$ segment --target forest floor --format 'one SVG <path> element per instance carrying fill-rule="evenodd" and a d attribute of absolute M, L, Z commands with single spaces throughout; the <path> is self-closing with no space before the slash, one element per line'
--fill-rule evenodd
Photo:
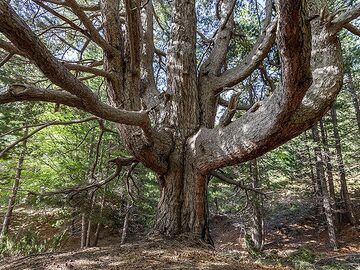
<path fill-rule="evenodd" d="M 145 231 L 138 228 L 130 228 L 126 244 L 120 246 L 120 233 L 107 231 L 101 235 L 98 247 L 79 249 L 80 240 L 78 235 L 67 238 L 59 250 L 55 252 L 50 252 L 27 256 L 13 256 L 0 258 L 0 270 L 21 270 L 25 269 L 48 270 L 102 269 L 135 270 L 155 269 L 170 270 L 175 269 L 268 270 L 288 270 L 292 269 L 305 270 L 360 270 L 360 226 L 354 227 L 346 224 L 338 234 L 340 249 L 334 252 L 329 245 L 327 232 L 321 217 L 316 215 L 315 202 L 299 193 L 273 195 L 274 200 L 269 199 L 266 226 L 266 239 L 264 250 L 261 254 L 249 255 L 245 248 L 244 239 L 244 218 L 241 214 L 213 215 L 210 221 L 211 234 L 215 245 L 215 249 L 200 243 L 195 243 L 184 237 L 175 239 L 152 238 L 146 237 Z M 12 228 L 17 235 L 25 235 L 29 231 L 43 238 L 49 238 L 59 232 L 59 227 L 68 226 L 58 222 L 56 211 L 48 209 L 42 211 L 18 207 L 15 212 Z M 358 215 L 360 217 L 360 192 L 358 192 L 354 201 Z"/>
<path fill-rule="evenodd" d="M 107 269 L 136 270 L 149 269 L 189 269 L 258 270 L 275 269 L 279 270 L 302 269 L 360 269 L 360 228 L 346 226 L 339 235 L 341 248 L 335 252 L 327 245 L 327 235 L 325 230 L 314 226 L 310 219 L 302 224 L 284 224 L 277 222 L 275 227 L 270 229 L 268 234 L 264 253 L 251 257 L 244 248 L 241 226 L 235 216 L 217 215 L 211 219 L 212 234 L 216 246 L 215 250 L 201 243 L 194 243 L 183 237 L 175 239 L 151 238 L 138 235 L 129 237 L 127 245 L 113 244 L 120 242 L 119 236 L 108 235 L 101 240 L 98 247 L 94 247 L 81 250 L 77 249 L 79 239 L 73 238 L 61 252 L 51 252 L 28 256 L 16 256 L 6 257 L 0 261 L 0 270 L 37 269 L 41 270 L 66 269 Z M 341 261 L 345 263 L 336 264 Z"/>

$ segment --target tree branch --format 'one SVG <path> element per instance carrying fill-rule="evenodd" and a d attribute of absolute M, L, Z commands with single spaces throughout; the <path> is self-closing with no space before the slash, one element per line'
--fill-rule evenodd
<path fill-rule="evenodd" d="M 218 171 L 214 171 L 214 170 L 210 172 L 210 174 L 216 177 L 223 182 L 233 185 L 244 190 L 252 191 L 259 194 L 266 196 L 266 193 L 265 193 L 258 189 L 242 185 L 242 184 L 226 175 L 225 174 Z"/>
<path fill-rule="evenodd" d="M 235 85 L 250 75 L 262 62 L 270 50 L 275 40 L 276 32 L 277 19 L 275 19 L 269 26 L 266 30 L 263 35 L 260 36 L 250 52 L 245 59 L 241 64 L 224 72 L 218 77 L 214 78 L 214 89 L 218 91 L 220 89 L 224 87 L 230 87 Z"/>
<path fill-rule="evenodd" d="M 0 31 L 21 51 L 25 52 L 40 69 L 48 79 L 58 86 L 81 99 L 84 110 L 89 112 L 104 119 L 119 123 L 138 126 L 143 129 L 147 137 L 151 137 L 151 129 L 149 117 L 145 111 L 126 111 L 117 109 L 101 102 L 98 96 L 93 92 L 82 82 L 69 72 L 70 71 L 53 56 L 45 46 L 25 23 L 13 10 L 5 1 L 0 1 Z"/>
<path fill-rule="evenodd" d="M 79 65 L 81 64 L 68 63 L 64 62 L 63 64 L 67 69 L 71 70 L 84 72 L 93 74 L 99 76 L 105 77 L 111 79 L 111 75 L 107 72 L 101 69 L 94 68 L 94 65 L 89 66 Z M 14 46 L 10 43 L 0 39 L 0 48 L 3 49 L 11 54 L 14 54 L 22 56 L 28 58 L 30 58 L 26 53 L 21 51 Z M 97 63 L 97 65 L 101 65 L 103 63 L 99 62 L 101 63 Z"/>
<path fill-rule="evenodd" d="M 346 29 L 355 35 L 359 36 L 360 38 L 360 29 L 353 25 L 349 23 L 347 24 L 345 24 L 344 28 Z"/>
<path fill-rule="evenodd" d="M 91 38 L 90 37 L 89 33 L 76 24 L 71 20 L 69 19 L 57 12 L 53 9 L 46 5 L 40 0 L 31 0 L 34 2 L 42 8 L 47 11 L 53 15 L 66 23 L 75 30 L 79 31 L 80 32 L 87 37 Z"/>
<path fill-rule="evenodd" d="M 360 16 L 360 3 L 358 3 L 354 6 L 349 7 L 345 12 L 342 13 L 342 14 L 331 21 L 330 26 L 331 32 L 335 33 L 341 29 L 341 28 L 345 27 L 348 23 L 357 18 Z"/>
<path fill-rule="evenodd" d="M 88 31 L 90 35 L 90 38 L 104 50 L 110 53 L 118 53 L 118 51 L 108 43 L 105 40 L 99 33 L 82 8 L 77 4 L 76 0 L 65 0 L 65 4 L 69 6 L 73 12 L 80 20 Z"/>
<path fill-rule="evenodd" d="M 252 106 L 243 103 L 239 103 L 239 101 L 236 105 L 236 110 L 245 110 L 245 111 L 250 109 L 251 107 Z M 226 100 L 220 97 L 219 96 L 218 104 L 224 107 L 228 107 L 229 105 L 229 101 Z"/>
<path fill-rule="evenodd" d="M 14 84 L 4 88 L 0 88 L 0 104 L 4 104 L 19 101 L 42 101 L 62 104 L 88 112 L 100 118 L 119 123 L 123 123 L 128 125 L 141 126 L 146 132 L 151 133 L 150 124 L 147 113 L 146 111 L 128 111 L 114 108 L 104 103 L 101 106 L 101 110 L 95 110 L 84 104 L 83 100 L 78 97 L 64 91 L 58 90 L 50 90 L 38 88 L 32 86 L 19 84 Z"/>
<path fill-rule="evenodd" d="M 330 34 L 328 28 L 318 20 L 311 21 L 311 36 L 304 27 L 307 22 L 303 12 L 295 14 L 287 10 L 288 16 L 285 21 L 281 12 L 279 27 L 278 44 L 283 65 L 282 72 L 283 78 L 281 87 L 275 90 L 273 94 L 254 110 L 250 110 L 241 117 L 227 126 L 222 128 L 211 129 L 201 128 L 193 137 L 189 138 L 189 145 L 194 151 L 195 166 L 204 173 L 224 166 L 228 166 L 256 158 L 293 138 L 312 126 L 317 120 L 321 118 L 330 107 L 341 87 L 343 76 L 343 68 L 341 52 L 338 39 Z M 292 9 L 298 5 L 297 1 L 277 1 L 281 4 L 288 5 Z M 310 47 L 309 38 L 317 41 Z M 311 55 L 311 70 L 309 65 Z M 287 34 L 292 36 L 287 38 Z M 313 78 L 311 86 L 311 77 Z"/>

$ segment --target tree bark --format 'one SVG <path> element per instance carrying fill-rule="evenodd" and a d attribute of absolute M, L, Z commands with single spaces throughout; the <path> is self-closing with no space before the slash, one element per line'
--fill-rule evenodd
<path fill-rule="evenodd" d="M 126 205 L 124 221 L 123 226 L 121 238 L 121 244 L 124 244 L 126 240 L 128 228 L 129 226 L 129 220 L 131 208 L 132 207 L 129 201 L 128 201 Z"/>
<path fill-rule="evenodd" d="M 86 234 L 86 240 L 85 245 L 86 247 L 90 247 L 91 245 L 91 236 L 92 218 L 93 210 L 95 206 L 96 195 L 94 191 L 92 193 L 91 191 L 90 202 L 90 207 L 88 217 L 87 227 Z"/>
<path fill-rule="evenodd" d="M 8 234 L 9 228 L 11 222 L 12 216 L 13 211 L 15 207 L 16 197 L 17 199 L 17 193 L 20 185 L 21 179 L 21 174 L 23 169 L 23 165 L 25 158 L 27 146 L 27 140 L 25 139 L 22 144 L 22 148 L 19 157 L 17 165 L 15 180 L 13 185 L 11 194 L 9 198 L 8 207 L 4 217 L 2 228 L 0 234 L 0 242 L 2 241 L 4 237 Z M 28 128 L 26 128 L 24 132 L 24 137 L 27 136 L 28 132 Z"/>
<path fill-rule="evenodd" d="M 254 248 L 258 251 L 262 250 L 264 243 L 264 228 L 263 205 L 263 199 L 260 194 L 254 193 L 251 197 L 251 205 L 252 211 L 251 220 L 252 224 L 251 233 L 251 237 L 254 244 Z M 258 167 L 256 158 L 249 162 L 250 168 L 250 174 L 253 182 L 252 185 L 253 188 L 261 188 L 261 181 L 259 175 Z"/>
<path fill-rule="evenodd" d="M 101 228 L 102 226 L 101 222 L 98 222 L 96 228 L 96 230 L 94 236 L 94 241 L 93 245 L 96 247 L 98 244 L 99 237 Z M 104 193 L 102 197 L 100 208 L 99 218 L 101 219 L 103 214 L 104 209 L 106 200 L 106 185 L 103 192 L 105 192 Z"/>
<path fill-rule="evenodd" d="M 209 234 L 208 215 L 207 193 L 208 177 L 197 173 L 188 160 L 185 165 L 179 164 L 177 160 L 182 160 L 173 155 L 173 161 L 169 163 L 172 165 L 167 175 L 159 177 L 159 181 L 161 192 L 156 219 L 155 231 L 169 236 L 184 233 L 191 234 L 196 238 L 200 238 L 213 245 L 213 242 Z"/>
<path fill-rule="evenodd" d="M 338 129 L 338 125 L 336 109 L 335 105 L 334 105 L 331 110 L 331 115 L 333 127 L 333 135 L 335 140 L 335 144 L 336 154 L 338 166 L 340 181 L 340 186 L 341 188 L 340 193 L 341 197 L 344 202 L 346 211 L 348 216 L 351 223 L 351 224 L 355 225 L 359 222 L 358 221 L 355 215 L 350 198 L 347 185 L 345 169 L 342 153 L 342 149 L 340 137 Z"/>
<path fill-rule="evenodd" d="M 324 157 L 326 165 L 327 179 L 328 177 L 329 192 L 331 197 L 335 198 L 335 191 L 333 179 L 333 165 L 332 167 L 330 152 L 328 143 L 327 134 L 324 124 L 324 120 L 322 119 L 319 121 L 320 125 L 320 129 L 322 145 L 324 150 Z"/>
<path fill-rule="evenodd" d="M 320 139 L 319 132 L 317 124 L 312 128 L 312 132 L 314 143 L 316 144 L 314 148 L 315 155 L 316 159 L 316 167 L 318 180 L 321 184 L 322 190 L 322 202 L 323 206 L 328 230 L 329 238 L 330 243 L 334 250 L 338 250 L 338 246 L 336 234 L 336 228 L 334 224 L 334 220 L 333 213 L 331 206 L 331 202 L 325 177 L 324 165 L 322 153 L 320 145 Z"/>
<path fill-rule="evenodd" d="M 87 225 L 86 219 L 86 215 L 87 214 L 83 213 L 81 215 L 81 237 L 80 241 L 81 239 L 80 246 L 81 248 L 85 248 L 86 246 L 86 242 L 87 228 L 86 223 Z"/>

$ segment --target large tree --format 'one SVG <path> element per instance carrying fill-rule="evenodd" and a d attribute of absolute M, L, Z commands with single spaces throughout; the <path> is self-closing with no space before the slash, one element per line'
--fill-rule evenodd
<path fill-rule="evenodd" d="M 47 27 L 40 30 L 29 26 L 29 15 L 19 7 L 23 1 L 0 1 L 0 30 L 7 39 L 0 40 L 0 47 L 9 53 L 2 64 L 15 55 L 28 59 L 37 66 L 54 88 L 42 88 L 37 84 L 10 84 L 0 90 L 0 104 L 21 101 L 45 101 L 74 107 L 116 124 L 119 135 L 133 157 L 157 174 L 161 192 L 154 231 L 168 235 L 191 233 L 198 237 L 211 242 L 207 220 L 207 186 L 210 174 L 219 168 L 251 160 L 275 148 L 308 129 L 328 111 L 342 85 L 343 67 L 340 45 L 336 34 L 342 27 L 359 31 L 349 23 L 360 15 L 360 4 L 355 5 L 346 11 L 330 13 L 325 0 L 298 0 L 278 1 L 274 6 L 271 0 L 266 1 L 266 12 L 261 33 L 252 49 L 238 64 L 228 67 L 227 62 L 236 27 L 234 11 L 237 4 L 235 0 L 222 0 L 215 2 L 219 25 L 211 38 L 205 36 L 198 28 L 197 7 L 195 0 L 174 0 L 170 2 L 170 23 L 166 51 L 160 50 L 154 46 L 154 18 L 158 19 L 151 1 L 129 0 L 101 0 L 100 2 L 68 0 L 32 0 L 32 5 L 39 8 L 34 17 L 46 16 L 41 23 Z M 255 104 L 236 120 L 230 119 L 216 126 L 217 107 L 225 101 L 218 98 L 223 91 L 240 83 L 260 67 L 275 43 L 280 56 L 281 68 L 281 81 L 269 97 Z M 78 50 L 82 56 L 90 43 L 103 53 L 103 60 L 86 66 L 80 57 L 77 63 L 62 61 L 50 50 L 51 41 L 45 39 L 43 34 L 56 29 L 69 29 L 82 38 L 83 46 Z M 107 102 L 102 101 L 99 95 L 77 76 L 78 72 L 85 72 L 105 78 Z M 154 54 L 166 58 L 166 89 L 160 93 L 154 74 Z M 205 53 L 199 55 L 196 50 L 197 34 L 208 43 Z M 229 104 L 229 111 L 242 107 Z M 55 18 L 60 24 L 54 24 L 51 18 Z"/>

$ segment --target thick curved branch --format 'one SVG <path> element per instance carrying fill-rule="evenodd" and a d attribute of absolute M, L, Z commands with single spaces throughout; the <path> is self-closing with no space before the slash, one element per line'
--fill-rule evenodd
<path fill-rule="evenodd" d="M 276 90 L 273 95 L 255 110 L 250 110 L 237 120 L 223 128 L 211 129 L 203 128 L 189 140 L 189 147 L 195 150 L 196 166 L 205 173 L 215 169 L 253 159 L 275 148 L 293 138 L 312 126 L 317 120 L 321 118 L 330 107 L 342 85 L 343 71 L 341 52 L 338 39 L 328 31 L 326 26 L 318 20 L 313 20 L 311 30 L 313 44 L 311 54 L 309 45 L 306 41 L 310 35 L 303 29 L 306 17 L 302 18 L 290 12 L 292 22 L 284 21 L 280 14 L 280 19 L 278 35 L 278 43 L 283 65 L 283 80 L 282 87 Z M 311 55 L 312 83 L 309 88 L 310 77 L 308 64 L 306 58 Z M 320 3 L 316 2 L 319 9 L 324 5 L 325 1 Z M 291 35 L 295 34 L 291 37 L 286 38 L 286 32 Z"/>
<path fill-rule="evenodd" d="M 82 110 L 104 119 L 114 122 L 142 127 L 149 132 L 150 123 L 146 124 L 148 117 L 146 111 L 127 111 L 114 108 L 104 103 L 102 105 L 101 110 L 94 110 L 89 106 L 85 105 L 82 99 L 65 91 L 55 90 L 49 90 L 21 84 L 14 84 L 0 89 L 0 104 L 9 103 L 19 101 L 42 101 L 62 104 Z"/>
<path fill-rule="evenodd" d="M 261 35 L 251 51 L 245 59 L 241 64 L 224 72 L 218 77 L 214 78 L 214 89 L 220 89 L 224 87 L 230 87 L 235 85 L 250 75 L 262 62 L 269 52 L 275 40 L 276 35 L 276 31 L 277 19 L 275 19 L 267 28 L 263 35 Z"/>
<path fill-rule="evenodd" d="M 65 91 L 55 90 L 49 90 L 21 84 L 14 84 L 0 89 L 0 104 L 4 104 L 9 103 L 20 101 L 40 101 L 56 103 L 60 103 L 71 107 L 75 107 L 81 110 L 85 110 L 85 107 L 81 99 Z"/>

